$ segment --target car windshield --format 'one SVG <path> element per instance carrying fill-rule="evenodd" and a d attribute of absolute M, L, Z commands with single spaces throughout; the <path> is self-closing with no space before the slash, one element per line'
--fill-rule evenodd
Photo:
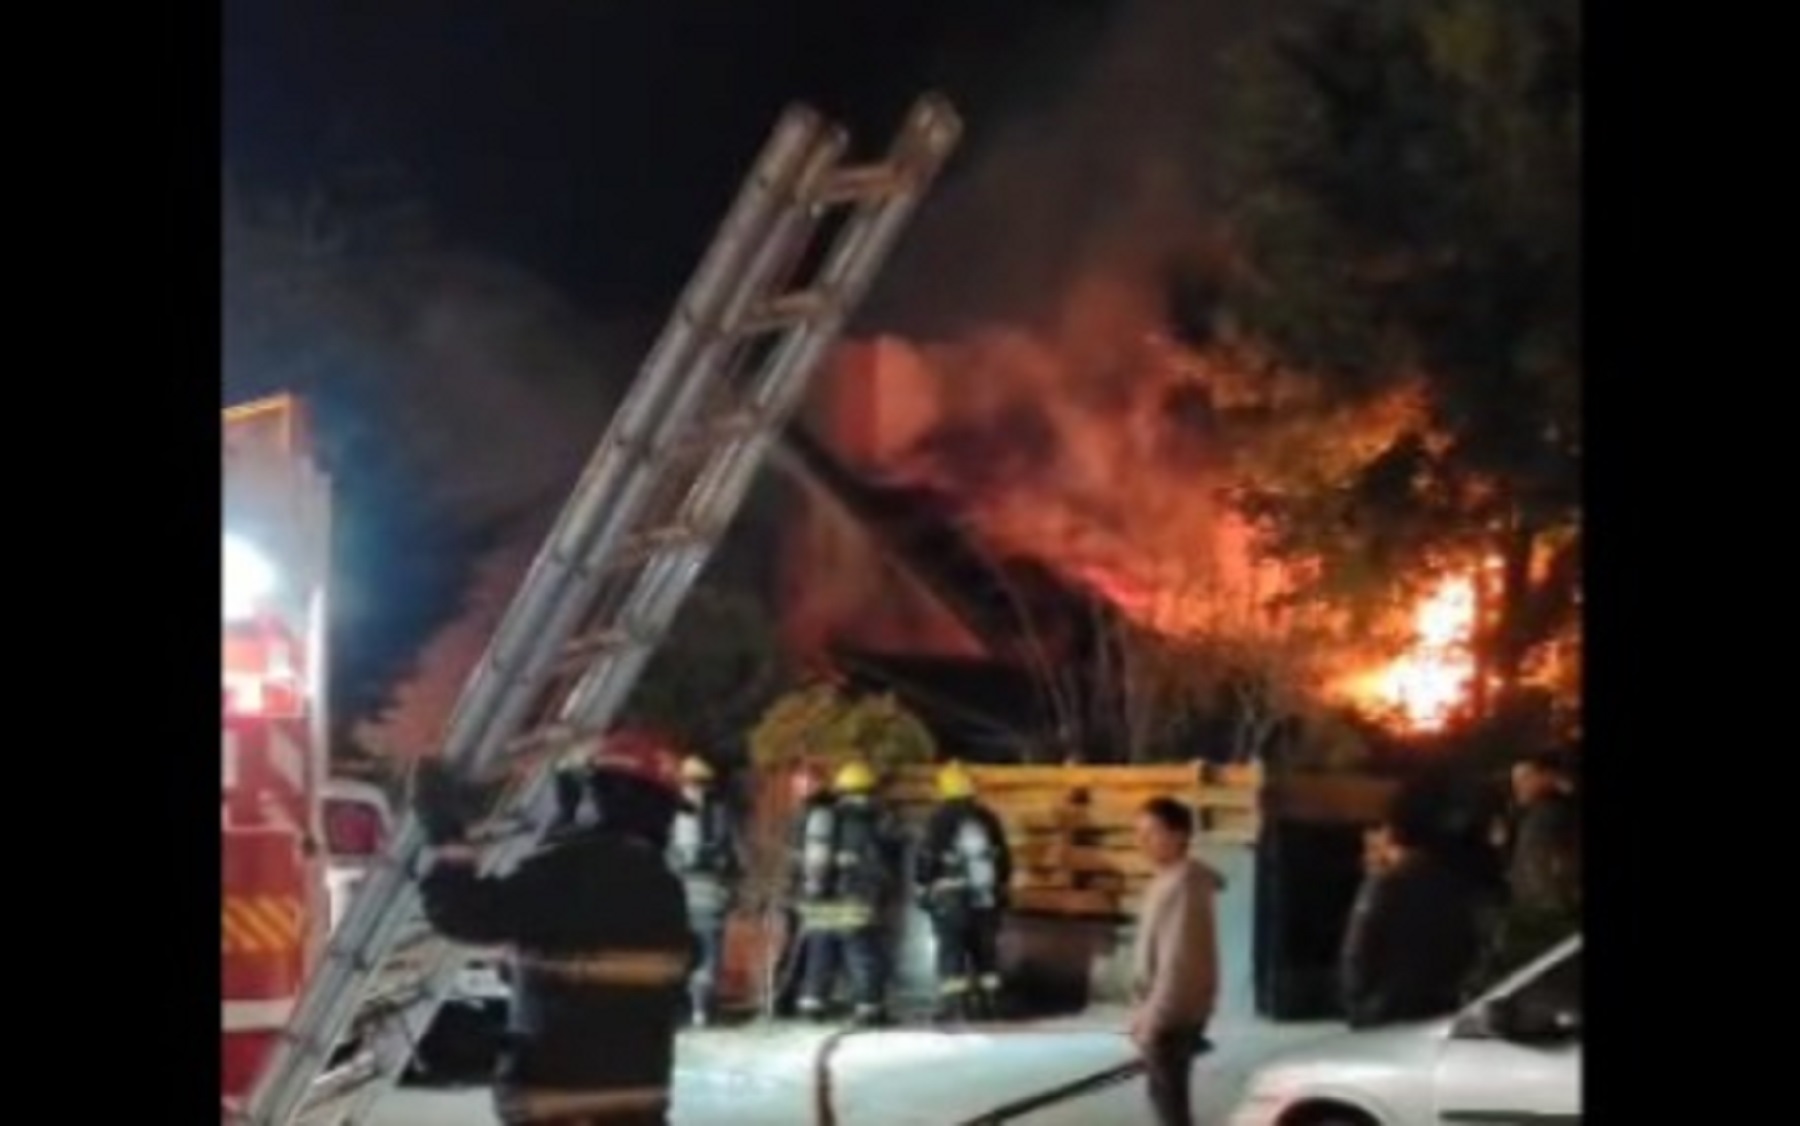
<path fill-rule="evenodd" d="M 378 807 L 370 803 L 344 799 L 327 799 L 324 810 L 324 823 L 327 851 L 331 856 L 358 859 L 373 858 L 383 845 L 381 815 Z"/>
<path fill-rule="evenodd" d="M 1515 1010 L 1530 1019 L 1564 1022 L 1572 1020 L 1579 1022 L 1582 1010 L 1581 970 L 1582 951 L 1579 947 L 1514 992 L 1510 1002 Z"/>

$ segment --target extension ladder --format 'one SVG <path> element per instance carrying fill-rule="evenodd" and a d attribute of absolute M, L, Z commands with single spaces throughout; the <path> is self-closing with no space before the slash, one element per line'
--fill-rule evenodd
<path fill-rule="evenodd" d="M 506 870 L 535 845 L 557 758 L 608 728 L 740 505 L 768 448 L 797 406 L 813 371 L 857 304 L 961 135 L 961 121 L 947 101 L 930 95 L 915 103 L 885 159 L 871 165 L 846 165 L 847 133 L 801 105 L 783 114 L 658 341 L 612 420 L 453 711 L 442 754 L 459 775 L 496 793 L 491 813 L 470 831 L 486 871 Z M 336 1126 L 360 1122 L 401 1073 L 465 961 L 457 947 L 432 933 L 423 916 L 415 880 L 428 851 L 421 827 L 409 812 L 336 930 L 246 1105 L 228 1120 L 262 1126 Z"/>

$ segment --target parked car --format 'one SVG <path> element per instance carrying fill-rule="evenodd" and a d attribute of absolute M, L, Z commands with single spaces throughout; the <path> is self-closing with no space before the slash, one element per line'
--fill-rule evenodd
<path fill-rule="evenodd" d="M 1345 1033 L 1281 1054 L 1259 1067 L 1229 1119 L 1230 1126 L 1444 1126 L 1456 1123 L 1527 1123 L 1575 1126 L 1581 1121 L 1581 936 L 1576 934 L 1449 1019 Z"/>
<path fill-rule="evenodd" d="M 494 1060 L 505 1024 L 510 993 L 501 951 L 475 950 L 470 953 L 436 1018 L 416 1049 L 410 1075 L 458 1078 L 485 1072 Z M 334 777 L 326 783 L 322 813 L 328 861 L 327 874 L 331 926 L 335 930 L 354 894 L 385 847 L 393 826 L 393 815 L 385 791 L 371 783 Z"/>

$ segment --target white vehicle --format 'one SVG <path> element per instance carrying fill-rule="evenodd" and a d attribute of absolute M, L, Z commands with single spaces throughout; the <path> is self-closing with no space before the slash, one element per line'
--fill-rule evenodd
<path fill-rule="evenodd" d="M 484 1067 L 503 1029 L 510 995 L 500 951 L 476 951 L 467 962 L 418 1051 L 423 1071 L 463 1071 Z M 327 885 L 330 897 L 330 922 L 334 931 L 354 894 L 380 856 L 393 828 L 393 815 L 385 792 L 373 783 L 333 777 L 325 785 L 322 815 L 328 860 Z"/>
<path fill-rule="evenodd" d="M 392 830 L 392 817 L 385 793 L 373 783 L 333 777 L 326 782 L 321 813 L 327 858 L 327 886 L 329 897 L 329 926 L 334 933 L 354 893 L 379 855 Z"/>
<path fill-rule="evenodd" d="M 1253 1073 L 1244 1096 L 1229 1119 L 1230 1126 L 1454 1126 L 1458 1124 L 1577 1126 L 1581 1120 L 1581 937 L 1577 934 L 1501 984 L 1452 1019 L 1346 1033 L 1279 1055 Z"/>

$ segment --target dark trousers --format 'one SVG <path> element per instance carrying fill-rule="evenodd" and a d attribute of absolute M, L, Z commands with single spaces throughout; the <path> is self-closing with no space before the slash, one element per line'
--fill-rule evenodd
<path fill-rule="evenodd" d="M 1157 1036 L 1144 1052 L 1148 1093 L 1158 1126 L 1194 1126 L 1191 1106 L 1191 1074 L 1194 1061 L 1203 1049 L 1203 1028 L 1191 1027 L 1169 1030 Z"/>
<path fill-rule="evenodd" d="M 789 909 L 783 912 L 782 944 L 774 965 L 772 1010 L 776 1015 L 785 1016 L 792 1015 L 795 1003 L 801 987 L 805 956 L 804 937 L 800 930 L 798 912 Z"/>
<path fill-rule="evenodd" d="M 813 1011 L 830 1004 L 840 967 L 847 969 L 857 1013 L 872 1014 L 883 1011 L 887 981 L 887 959 L 880 926 L 870 926 L 849 930 L 814 930 L 803 935 L 801 954 L 804 961 L 800 1007 Z"/>
<path fill-rule="evenodd" d="M 946 1002 L 955 1002 L 974 993 L 984 1002 L 989 1002 L 998 989 L 998 942 L 1001 925 L 1000 912 L 990 909 L 977 909 L 965 904 L 953 902 L 933 910 L 931 917 L 936 945 L 936 967 L 940 997 Z"/>

